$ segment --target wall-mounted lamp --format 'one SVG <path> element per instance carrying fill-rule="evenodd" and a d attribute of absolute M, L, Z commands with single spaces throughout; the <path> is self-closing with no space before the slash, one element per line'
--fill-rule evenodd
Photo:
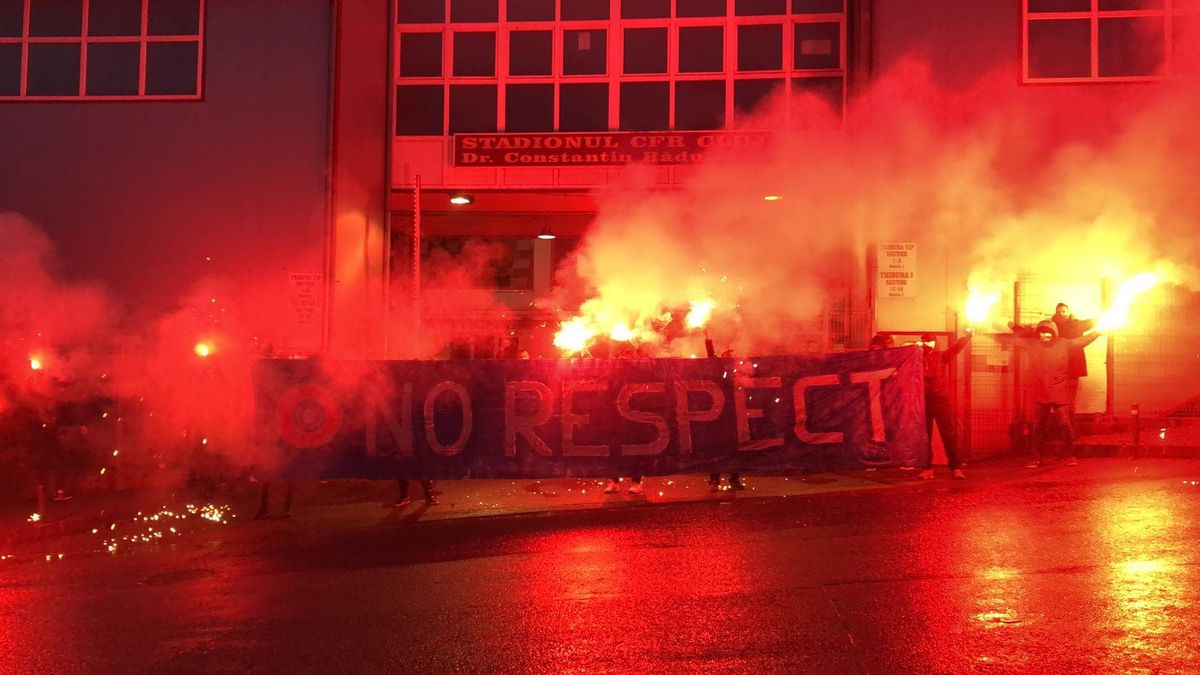
<path fill-rule="evenodd" d="M 769 194 L 763 196 L 763 200 L 769 202 L 775 202 L 783 200 L 783 196 L 776 194 Z"/>
<path fill-rule="evenodd" d="M 468 205 L 473 203 L 473 196 L 463 193 L 453 194 L 449 199 L 449 203 L 456 205 Z"/>
<path fill-rule="evenodd" d="M 546 240 L 553 240 L 557 237 L 553 233 L 548 226 L 545 226 L 537 236 L 537 239 Z"/>

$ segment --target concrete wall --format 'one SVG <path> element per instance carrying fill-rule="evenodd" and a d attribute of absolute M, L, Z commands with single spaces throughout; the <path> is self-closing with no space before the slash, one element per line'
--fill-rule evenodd
<path fill-rule="evenodd" d="M 5 166 L 0 172 L 0 211 L 15 211 L 35 222 L 59 242 L 70 276 L 99 279 L 132 307 L 154 311 L 169 310 L 204 274 L 230 278 L 253 304 L 266 303 L 261 316 L 288 315 L 289 273 L 323 273 L 326 234 L 330 20 L 330 0 L 208 0 L 203 100 L 198 102 L 134 102 L 0 103 L 0 146 Z M 304 349 L 320 345 L 320 324 L 299 326 L 277 318 L 262 325 L 261 337 L 278 345 Z"/>

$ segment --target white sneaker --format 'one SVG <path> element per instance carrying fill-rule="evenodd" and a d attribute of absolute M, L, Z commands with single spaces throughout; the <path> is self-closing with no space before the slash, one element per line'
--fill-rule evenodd
<path fill-rule="evenodd" d="M 633 495 L 640 495 L 644 494 L 644 487 L 642 483 L 634 483 L 628 490 L 628 494 Z"/>
<path fill-rule="evenodd" d="M 618 482 L 610 480 L 603 492 L 606 494 L 613 494 L 619 492 L 620 488 Z"/>

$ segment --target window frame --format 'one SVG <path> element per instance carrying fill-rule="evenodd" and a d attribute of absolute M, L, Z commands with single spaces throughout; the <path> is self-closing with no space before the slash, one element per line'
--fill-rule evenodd
<path fill-rule="evenodd" d="M 779 79 L 789 84 L 795 79 L 841 77 L 842 95 L 839 117 L 844 114 L 849 73 L 847 32 L 850 12 L 847 2 L 843 2 L 841 12 L 734 16 L 735 0 L 726 0 L 726 16 L 678 17 L 676 0 L 672 0 L 670 18 L 621 19 L 620 0 L 611 0 L 609 20 L 561 20 L 561 3 L 555 2 L 554 21 L 507 21 L 508 0 L 498 0 L 498 21 L 482 23 L 453 23 L 449 20 L 450 0 L 446 0 L 445 22 L 439 23 L 393 24 L 393 86 L 404 84 L 440 84 L 444 87 L 442 137 L 449 138 L 449 89 L 452 84 L 488 84 L 497 86 L 497 133 L 507 133 L 507 84 L 554 84 L 553 129 L 535 133 L 560 133 L 561 89 L 562 84 L 591 83 L 606 84 L 608 88 L 608 130 L 620 131 L 621 83 L 666 80 L 669 84 L 668 131 L 676 129 L 676 86 L 677 82 L 725 80 L 724 127 L 716 131 L 735 128 L 747 115 L 737 111 L 734 102 L 735 81 L 754 79 Z M 739 25 L 780 25 L 783 33 L 781 70 L 737 71 L 737 35 Z M 798 69 L 794 67 L 795 24 L 822 24 L 833 23 L 839 26 L 838 68 Z M 679 72 L 679 32 L 682 27 L 719 27 L 723 28 L 723 70 L 711 72 Z M 494 31 L 496 35 L 495 77 L 454 76 L 452 72 L 452 32 Z M 668 65 L 666 73 L 624 73 L 624 33 L 628 28 L 665 28 L 667 32 Z M 416 32 L 443 32 L 443 65 L 441 77 L 399 77 L 401 34 Z M 605 30 L 607 57 L 605 74 L 567 75 L 562 72 L 565 30 Z M 551 72 L 547 75 L 509 75 L 509 34 L 520 31 L 552 31 Z M 396 133 L 395 138 L 428 139 L 431 135 L 409 135 Z M 791 86 L 784 84 L 783 95 L 789 100 L 794 95 Z"/>
<path fill-rule="evenodd" d="M 142 0 L 139 35 L 88 35 L 91 0 L 81 0 L 81 27 L 79 36 L 34 36 L 30 34 L 32 0 L 23 0 L 22 36 L 0 38 L 0 44 L 21 44 L 21 57 L 19 90 L 17 95 L 0 95 L 0 103 L 83 102 L 203 101 L 204 87 L 207 10 L 207 0 L 197 0 L 199 13 L 196 34 L 158 35 L 149 33 L 149 8 L 152 0 Z M 91 95 L 87 93 L 87 66 L 89 46 L 100 44 L 139 44 L 138 93 Z M 78 91 L 74 94 L 54 95 L 28 95 L 30 46 L 39 44 L 67 44 L 80 46 Z M 195 43 L 197 50 L 195 94 L 146 94 L 149 45 L 159 43 Z"/>
<path fill-rule="evenodd" d="M 1178 16 L 1200 17 L 1200 6 L 1191 8 L 1175 7 L 1175 0 L 1163 0 L 1163 7 L 1158 9 L 1104 10 L 1099 8 L 1100 0 L 1090 0 L 1090 9 L 1074 11 L 1032 12 L 1029 8 L 1030 0 L 1021 0 L 1020 60 L 1022 84 L 1060 84 L 1133 83 L 1156 82 L 1179 75 L 1174 70 L 1174 21 Z M 1163 19 L 1162 68 L 1160 74 L 1146 75 L 1100 75 L 1100 23 L 1103 19 L 1146 18 Z M 1031 23 L 1056 21 L 1089 20 L 1090 73 L 1086 76 L 1062 76 L 1038 77 L 1030 74 L 1029 34 Z"/>

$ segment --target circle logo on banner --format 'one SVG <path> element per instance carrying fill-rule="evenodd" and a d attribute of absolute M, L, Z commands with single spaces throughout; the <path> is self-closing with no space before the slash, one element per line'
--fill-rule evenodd
<path fill-rule="evenodd" d="M 326 389 L 310 384 L 301 384 L 293 387 L 286 392 L 279 402 L 280 424 L 280 436 L 291 446 L 303 449 L 314 449 L 327 445 L 336 435 L 340 429 L 341 415 L 339 407 L 333 397 Z"/>

